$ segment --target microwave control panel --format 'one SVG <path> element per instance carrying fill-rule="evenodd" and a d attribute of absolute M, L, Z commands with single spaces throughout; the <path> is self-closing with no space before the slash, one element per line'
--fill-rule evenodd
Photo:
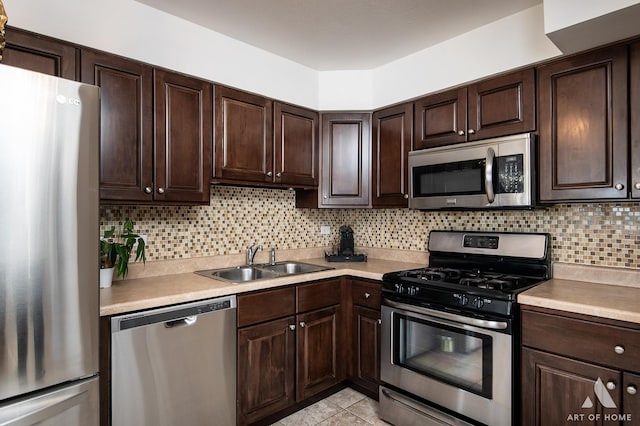
<path fill-rule="evenodd" d="M 524 192 L 524 177 L 523 154 L 512 155 L 497 157 L 497 170 L 498 180 L 497 193 L 520 193 Z"/>

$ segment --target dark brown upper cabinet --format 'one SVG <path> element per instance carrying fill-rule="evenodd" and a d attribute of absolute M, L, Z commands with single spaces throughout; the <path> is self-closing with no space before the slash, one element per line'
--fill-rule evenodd
<path fill-rule="evenodd" d="M 212 109 L 212 86 L 209 82 L 169 71 L 154 69 L 155 131 L 154 153 L 155 159 L 155 199 L 159 201 L 195 203 L 208 203 L 210 190 L 212 127 L 213 116 Z"/>
<path fill-rule="evenodd" d="M 413 104 L 410 103 L 384 109 L 373 113 L 372 121 L 372 207 L 408 207 L 408 153 L 411 149 L 412 144 L 413 118 Z"/>
<path fill-rule="evenodd" d="M 278 184 L 289 185 L 296 187 L 317 187 L 319 178 L 319 116 L 317 112 L 283 103 L 274 101 L 274 150 L 275 156 L 273 182 Z"/>
<path fill-rule="evenodd" d="M 263 97 L 223 86 L 216 86 L 215 101 L 215 133 L 213 182 L 260 183 L 265 184 L 272 183 L 274 178 L 273 167 L 273 124 L 272 101 Z"/>
<path fill-rule="evenodd" d="M 371 115 L 367 113 L 328 113 L 321 116 L 322 125 L 322 160 L 320 196 L 319 203 L 320 207 L 370 207 L 370 183 L 371 145 L 370 129 Z"/>
<path fill-rule="evenodd" d="M 73 80 L 77 79 L 78 51 L 75 46 L 70 44 L 16 28 L 8 27 L 5 35 L 6 45 L 2 58 L 2 63 L 8 65 L 63 78 Z"/>
<path fill-rule="evenodd" d="M 640 42 L 636 42 L 631 46 L 630 61 L 630 97 L 631 151 L 631 196 L 635 199 L 640 199 Z"/>
<path fill-rule="evenodd" d="M 535 69 L 527 69 L 483 80 L 475 84 L 424 97 L 414 102 L 414 149 L 422 149 L 519 133 L 535 130 Z"/>
<path fill-rule="evenodd" d="M 209 189 L 212 130 L 212 105 L 211 84 L 205 81 L 162 70 L 155 70 L 148 65 L 107 53 L 82 50 L 82 82 L 101 86 L 100 177 L 100 199 L 106 203 L 157 202 L 195 204 L 206 203 L 209 199 Z"/>
<path fill-rule="evenodd" d="M 539 164 L 540 200 L 544 202 L 592 200 L 597 199 L 622 199 L 628 196 L 627 180 L 628 168 L 628 127 L 627 46 L 617 46 L 566 58 L 538 68 L 539 140 L 540 157 Z"/>

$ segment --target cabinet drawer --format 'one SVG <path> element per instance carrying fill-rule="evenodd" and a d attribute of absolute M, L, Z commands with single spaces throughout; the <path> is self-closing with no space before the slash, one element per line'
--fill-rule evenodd
<path fill-rule="evenodd" d="M 640 331 L 611 325 L 607 325 L 583 320 L 523 310 L 522 315 L 522 341 L 523 345 L 599 364 L 631 371 L 640 371 Z"/>
<path fill-rule="evenodd" d="M 340 304 L 341 300 L 341 279 L 333 279 L 309 284 L 301 285 L 297 286 L 297 311 L 298 313 L 330 306 Z"/>
<path fill-rule="evenodd" d="M 352 283 L 352 294 L 353 304 L 378 310 L 380 310 L 381 304 L 381 285 L 379 284 L 353 280 Z"/>
<path fill-rule="evenodd" d="M 245 295 L 241 295 L 237 297 L 238 311 L 238 327 L 254 324 L 282 317 L 293 315 L 295 312 L 295 287 L 289 287 L 280 289 L 268 290 Z"/>

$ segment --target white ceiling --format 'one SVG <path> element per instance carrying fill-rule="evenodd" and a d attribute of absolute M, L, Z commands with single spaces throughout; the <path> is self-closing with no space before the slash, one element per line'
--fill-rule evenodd
<path fill-rule="evenodd" d="M 371 69 L 429 47 L 507 16 L 539 4 L 543 0 L 179 0 L 137 0 L 150 6 L 320 71 L 333 70 L 356 70 Z"/>

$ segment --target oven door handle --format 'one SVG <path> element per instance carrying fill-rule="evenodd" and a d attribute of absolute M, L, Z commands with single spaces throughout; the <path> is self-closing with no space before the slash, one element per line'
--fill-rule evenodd
<path fill-rule="evenodd" d="M 508 328 L 508 323 L 504 321 L 485 320 L 476 318 L 472 318 L 440 311 L 433 310 L 414 305 L 409 305 L 393 301 L 385 298 L 384 300 L 385 304 L 392 307 L 419 313 L 429 316 L 467 325 L 475 326 L 487 329 L 498 330 L 504 330 Z"/>
<path fill-rule="evenodd" d="M 495 196 L 493 180 L 493 165 L 495 157 L 495 152 L 493 148 L 489 147 L 487 150 L 485 164 L 485 189 L 489 205 L 493 203 L 495 199 Z"/>

